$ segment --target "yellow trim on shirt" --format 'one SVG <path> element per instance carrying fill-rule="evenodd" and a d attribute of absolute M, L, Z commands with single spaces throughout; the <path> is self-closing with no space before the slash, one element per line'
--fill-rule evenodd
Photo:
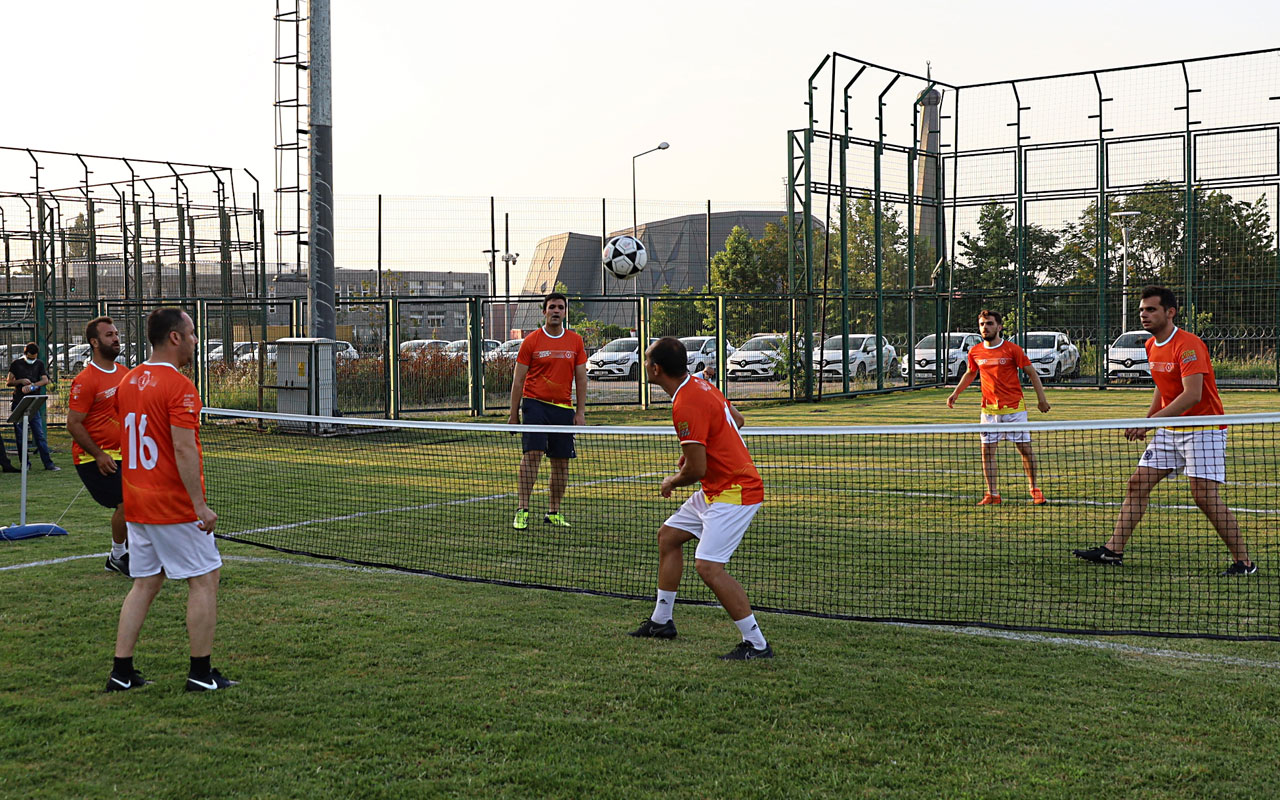
<path fill-rule="evenodd" d="M 996 415 L 1000 415 L 1020 412 L 1026 409 L 1025 403 L 1021 398 L 1015 407 L 992 406 L 982 405 L 982 413 Z"/>
<path fill-rule="evenodd" d="M 75 456 L 73 460 L 75 465 L 94 462 L 94 458 L 86 452 L 82 451 Z M 116 461 L 122 461 L 122 453 L 118 450 L 108 450 L 102 451 L 107 455 Z"/>
<path fill-rule="evenodd" d="M 721 503 L 739 505 L 744 505 L 742 497 L 743 487 L 737 484 L 733 484 L 727 489 L 715 495 L 714 497 L 708 496 L 707 499 L 709 503 Z"/>

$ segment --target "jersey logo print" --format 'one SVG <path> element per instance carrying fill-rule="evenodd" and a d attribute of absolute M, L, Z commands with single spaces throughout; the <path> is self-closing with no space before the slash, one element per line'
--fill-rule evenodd
<path fill-rule="evenodd" d="M 1187 364 L 1197 360 L 1197 355 L 1195 349 L 1182 351 L 1181 360 L 1181 364 Z"/>

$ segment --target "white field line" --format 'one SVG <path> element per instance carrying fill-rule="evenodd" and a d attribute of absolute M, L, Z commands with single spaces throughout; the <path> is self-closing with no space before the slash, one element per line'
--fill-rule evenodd
<path fill-rule="evenodd" d="M 956 635 L 977 636 L 1061 647 L 1076 647 L 1166 659 L 1268 669 L 1280 669 L 1280 663 L 1225 655 L 1198 653 L 1161 648 L 1146 647 L 1116 642 L 973 627 L 958 627 L 911 623 L 889 622 L 870 622 L 865 624 L 897 627 Z M 273 564 L 319 569 L 381 574 L 411 579 L 433 577 L 393 569 L 334 563 L 301 561 L 296 559 L 232 555 L 225 555 L 223 561 L 235 561 L 244 563 Z M 0 571 L 13 570 L 51 565 L 78 560 L 106 557 L 107 552 L 66 557 L 1 567 Z"/>
<path fill-rule="evenodd" d="M 378 509 L 331 517 L 250 529 L 223 535 L 225 539 L 231 539 L 250 534 L 280 531 L 320 524 L 343 521 L 377 515 L 424 510 L 515 497 L 515 493 L 509 492 L 485 496 L 457 499 L 447 501 L 386 509 Z M 566 488 L 579 488 L 611 483 L 632 481 L 661 475 L 666 473 L 645 473 L 639 475 L 627 476 L 570 484 Z"/>

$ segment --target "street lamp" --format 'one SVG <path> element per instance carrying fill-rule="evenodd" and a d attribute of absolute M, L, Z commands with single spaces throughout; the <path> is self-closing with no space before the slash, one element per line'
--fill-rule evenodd
<path fill-rule="evenodd" d="M 1128 262 L 1129 258 L 1128 247 L 1128 240 L 1129 224 L 1133 217 L 1139 216 L 1139 211 L 1117 211 L 1110 214 L 1111 218 L 1119 218 L 1122 231 L 1123 252 L 1122 267 L 1122 310 L 1121 319 L 1122 325 L 1121 329 L 1122 333 L 1128 330 L 1127 315 L 1127 300 Z"/>
<path fill-rule="evenodd" d="M 632 174 L 633 180 L 633 226 L 632 237 L 637 236 L 638 229 L 636 203 L 636 172 L 635 163 L 638 158 L 644 155 L 660 150 L 664 150 L 669 148 L 668 142 L 661 142 L 658 146 L 633 156 Z"/>

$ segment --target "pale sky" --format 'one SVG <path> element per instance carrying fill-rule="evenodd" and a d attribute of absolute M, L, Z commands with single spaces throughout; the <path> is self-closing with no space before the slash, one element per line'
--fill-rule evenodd
<path fill-rule="evenodd" d="M 782 201 L 786 129 L 804 126 L 805 77 L 832 50 L 922 74 L 929 59 L 937 77 L 958 84 L 1265 48 L 1276 45 L 1280 4 L 1272 2 L 996 2 L 670 2 L 410 2 L 333 0 L 335 190 L 340 197 L 381 193 L 412 196 L 630 198 L 631 156 L 666 140 L 671 148 L 640 160 L 639 196 L 646 201 Z M 264 0 L 222 0 L 202 3 L 155 0 L 28 2 L 0 2 L 0 58 L 6 78 L 0 145 L 221 164 L 250 169 L 268 185 L 272 182 L 274 3 Z"/>

